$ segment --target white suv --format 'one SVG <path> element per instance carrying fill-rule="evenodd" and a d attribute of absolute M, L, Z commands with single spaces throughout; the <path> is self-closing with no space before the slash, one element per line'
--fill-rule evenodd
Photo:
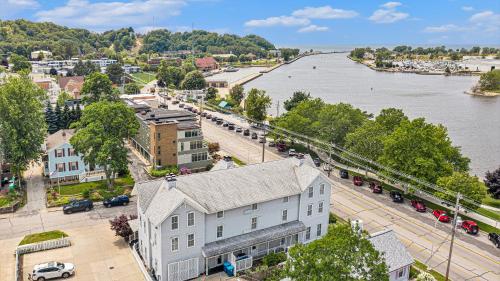
<path fill-rule="evenodd" d="M 44 281 L 48 279 L 57 278 L 67 278 L 74 274 L 75 270 L 75 266 L 73 264 L 69 263 L 51 262 L 40 264 L 34 266 L 33 272 L 30 280 L 37 281 Z"/>

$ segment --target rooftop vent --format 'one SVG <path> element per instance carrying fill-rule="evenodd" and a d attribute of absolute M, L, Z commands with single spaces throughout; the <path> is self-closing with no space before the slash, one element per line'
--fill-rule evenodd
<path fill-rule="evenodd" d="M 167 185 L 169 190 L 176 187 L 176 178 L 175 174 L 169 173 L 171 174 L 168 174 L 165 178 L 167 182 Z"/>

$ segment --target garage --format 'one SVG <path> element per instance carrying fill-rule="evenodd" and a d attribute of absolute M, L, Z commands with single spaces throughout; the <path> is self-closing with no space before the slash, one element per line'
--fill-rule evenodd
<path fill-rule="evenodd" d="M 185 260 L 173 263 L 168 264 L 168 281 L 182 281 L 192 279 L 198 277 L 199 258 L 193 258 L 191 259 Z"/>

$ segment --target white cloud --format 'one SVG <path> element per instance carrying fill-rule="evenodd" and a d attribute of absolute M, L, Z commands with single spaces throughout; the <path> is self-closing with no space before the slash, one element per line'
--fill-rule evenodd
<path fill-rule="evenodd" d="M 496 35 L 497 39 L 500 36 L 498 36 L 500 29 L 500 14 L 495 13 L 491 11 L 483 11 L 485 12 L 481 12 L 473 14 L 469 19 L 470 22 L 474 24 L 477 29 L 479 29 L 484 32 L 497 34 Z"/>
<path fill-rule="evenodd" d="M 301 17 L 313 19 L 330 19 L 351 18 L 355 17 L 359 14 L 356 12 L 351 10 L 335 9 L 330 6 L 324 6 L 320 7 L 306 7 L 302 9 L 296 10 L 291 14 L 296 17 Z"/>
<path fill-rule="evenodd" d="M 402 5 L 402 3 L 398 2 L 388 2 L 382 5 L 381 6 L 381 7 L 389 9 L 393 9 L 397 7 Z"/>
<path fill-rule="evenodd" d="M 376 10 L 369 18 L 369 20 L 371 20 L 377 23 L 392 23 L 405 19 L 409 17 L 409 14 L 407 13 L 400 12 L 396 10 L 397 7 L 403 5 L 399 2 L 388 2 L 382 5 L 381 4 L 381 9 Z"/>
<path fill-rule="evenodd" d="M 329 29 L 328 27 L 324 26 L 318 26 L 313 24 L 299 29 L 298 32 L 301 33 L 317 32 L 321 32 L 328 31 Z"/>
<path fill-rule="evenodd" d="M 281 16 L 277 17 L 269 17 L 265 19 L 256 19 L 245 22 L 245 26 L 250 27 L 260 27 L 281 26 L 302 26 L 309 25 L 310 23 L 309 19 L 305 18 L 299 18 L 291 16 Z"/>
<path fill-rule="evenodd" d="M 87 28 L 99 31 L 127 26 L 135 26 L 139 28 L 151 26 L 155 19 L 170 17 L 179 15 L 182 7 L 186 5 L 186 0 L 138 0 L 123 2 L 116 1 L 112 2 L 91 2 L 87 0 L 69 0 L 65 5 L 54 8 L 50 10 L 43 10 L 36 13 L 36 16 L 39 21 L 51 21 L 63 25 L 81 27 Z"/>
<path fill-rule="evenodd" d="M 425 28 L 424 31 L 424 32 L 431 33 L 445 33 L 447 32 L 462 31 L 466 29 L 453 24 L 445 24 L 447 25 L 435 26 L 430 26 Z"/>
<path fill-rule="evenodd" d="M 35 8 L 39 6 L 39 5 L 38 1 L 34 0 L 7 0 L 6 3 L 7 4 L 14 6 L 22 6 L 28 8 Z M 0 3 L 2 2 L 4 1 L 0 1 Z"/>
<path fill-rule="evenodd" d="M 474 8 L 470 6 L 463 6 L 461 9 L 464 11 L 474 11 Z"/>

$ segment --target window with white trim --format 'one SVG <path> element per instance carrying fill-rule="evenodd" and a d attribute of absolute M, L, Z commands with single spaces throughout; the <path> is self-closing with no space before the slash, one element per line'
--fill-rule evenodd
<path fill-rule="evenodd" d="M 324 184 L 320 184 L 320 195 L 323 195 L 325 190 L 325 185 Z"/>
<path fill-rule="evenodd" d="M 323 213 L 323 207 L 324 203 L 322 201 L 318 203 L 318 213 Z"/>
<path fill-rule="evenodd" d="M 319 224 L 317 226 L 317 234 L 316 232 L 317 237 L 321 236 L 322 232 L 322 226 L 323 225 Z"/>
<path fill-rule="evenodd" d="M 217 212 L 217 218 L 223 218 L 224 216 L 224 211 L 221 211 Z"/>
<path fill-rule="evenodd" d="M 257 227 L 257 217 L 253 217 L 251 220 L 251 229 L 256 229 Z"/>
<path fill-rule="evenodd" d="M 289 202 L 289 197 L 287 196 L 283 198 L 283 203 L 285 203 Z"/>
<path fill-rule="evenodd" d="M 405 275 L 406 267 L 399 269 L 397 273 L 398 278 L 401 278 Z"/>
<path fill-rule="evenodd" d="M 179 220 L 178 216 L 172 216 L 171 219 L 171 230 L 175 230 L 178 229 L 178 218 Z"/>
<path fill-rule="evenodd" d="M 175 238 L 171 238 L 171 251 L 174 252 L 179 250 L 179 242 L 178 237 L 173 237 Z"/>
<path fill-rule="evenodd" d="M 187 215 L 187 226 L 194 226 L 195 224 L 195 213 L 193 212 L 189 212 Z"/>
<path fill-rule="evenodd" d="M 307 227 L 305 235 L 305 240 L 309 240 L 311 237 L 311 228 L 309 227 Z"/>
<path fill-rule="evenodd" d="M 311 198 L 313 197 L 314 191 L 312 186 L 311 185 L 308 189 L 308 197 Z"/>
<path fill-rule="evenodd" d="M 217 229 L 216 236 L 218 238 L 222 238 L 223 236 L 223 225 L 219 225 L 218 227 L 217 225 Z"/>
<path fill-rule="evenodd" d="M 307 216 L 311 216 L 312 215 L 313 205 L 314 204 L 309 204 L 307 207 Z"/>
<path fill-rule="evenodd" d="M 256 204 L 252 204 L 251 208 L 252 206 L 252 210 L 257 210 L 258 209 L 258 205 L 255 203 Z"/>
<path fill-rule="evenodd" d="M 285 210 L 282 210 L 282 221 L 287 221 L 287 209 L 283 209 Z"/>
<path fill-rule="evenodd" d="M 195 234 L 188 234 L 187 237 L 187 247 L 189 248 L 194 246 L 195 244 Z"/>

